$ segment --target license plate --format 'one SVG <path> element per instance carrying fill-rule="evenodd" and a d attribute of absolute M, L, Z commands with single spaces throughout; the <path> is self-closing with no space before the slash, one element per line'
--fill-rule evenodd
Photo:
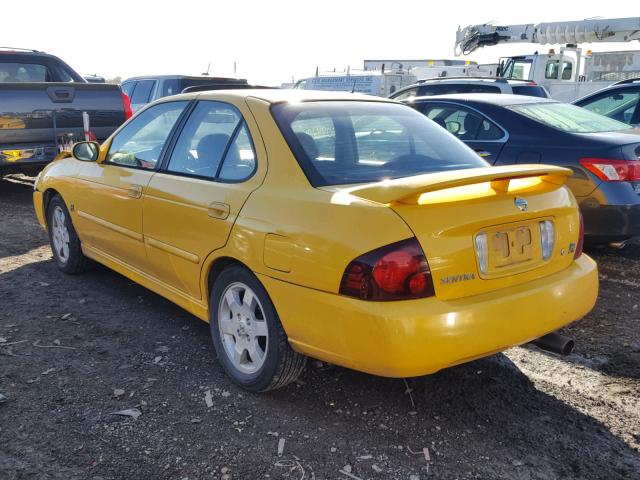
<path fill-rule="evenodd" d="M 491 232 L 488 237 L 489 245 L 489 271 L 496 271 L 505 267 L 533 260 L 536 249 L 534 247 L 534 230 L 531 225 L 521 225 L 516 227 L 508 229 L 503 229 Z"/>

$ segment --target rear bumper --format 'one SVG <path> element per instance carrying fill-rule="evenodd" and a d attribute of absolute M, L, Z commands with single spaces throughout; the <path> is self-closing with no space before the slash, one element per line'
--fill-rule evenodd
<path fill-rule="evenodd" d="M 581 318 L 594 307 L 598 291 L 597 265 L 587 255 L 583 255 L 568 268 L 556 274 L 528 283 L 488 293 L 451 301 L 442 301 L 436 298 L 391 302 L 368 302 L 297 286 L 261 275 L 260 279 L 270 294 L 293 348 L 309 356 L 357 370 L 388 377 L 407 377 L 428 374 L 450 366 L 483 357 L 532 340 Z"/>
<path fill-rule="evenodd" d="M 58 152 L 56 145 L 36 145 L 32 146 L 20 145 L 19 148 L 9 145 L 3 145 L 0 149 L 0 173 L 14 173 L 29 170 L 36 170 L 41 168 L 55 158 Z"/>
<path fill-rule="evenodd" d="M 586 206 L 581 205 L 581 210 L 584 218 L 585 226 L 585 235 L 589 243 L 605 243 L 622 241 L 633 237 L 640 236 L 640 203 L 628 205 L 608 205 Z"/>

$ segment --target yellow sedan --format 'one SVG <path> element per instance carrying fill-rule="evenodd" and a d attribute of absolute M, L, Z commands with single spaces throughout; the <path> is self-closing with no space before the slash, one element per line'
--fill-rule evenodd
<path fill-rule="evenodd" d="M 89 259 L 102 263 L 183 307 L 210 324 L 214 348 L 225 371 L 239 385 L 258 392 L 287 385 L 302 373 L 307 356 L 385 377 L 421 376 L 537 339 L 588 314 L 597 298 L 598 282 L 596 264 L 582 252 L 581 220 L 574 198 L 564 183 L 571 171 L 546 165 L 491 167 L 460 141 L 415 110 L 388 100 L 350 94 L 277 90 L 236 90 L 177 95 L 150 105 L 122 126 L 102 146 L 88 141 L 74 145 L 73 156 L 50 163 L 35 182 L 34 203 L 39 221 L 48 231 L 56 265 L 68 275 L 84 271 Z"/>

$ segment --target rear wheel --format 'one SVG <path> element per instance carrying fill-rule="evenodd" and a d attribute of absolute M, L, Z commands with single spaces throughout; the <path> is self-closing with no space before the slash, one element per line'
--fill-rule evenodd
<path fill-rule="evenodd" d="M 256 277 L 244 267 L 232 266 L 223 271 L 216 280 L 212 289 L 210 301 L 210 323 L 212 338 L 217 356 L 226 372 L 235 383 L 248 390 L 255 391 L 265 391 L 283 387 L 298 378 L 306 363 L 306 357 L 292 350 L 274 307 L 265 289 Z"/>
<path fill-rule="evenodd" d="M 64 202 L 60 196 L 56 195 L 50 201 L 47 207 L 47 223 L 50 242 L 54 260 L 58 268 L 64 272 L 70 274 L 81 273 L 87 269 L 88 260 L 82 253 L 80 241 L 74 228 L 68 211 Z"/>

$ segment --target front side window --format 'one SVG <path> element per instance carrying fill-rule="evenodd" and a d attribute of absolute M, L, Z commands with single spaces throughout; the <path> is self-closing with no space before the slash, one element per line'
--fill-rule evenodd
<path fill-rule="evenodd" d="M 253 146 L 246 125 L 242 116 L 236 108 L 223 102 L 201 101 L 192 112 L 176 143 L 170 158 L 167 170 L 171 172 L 213 179 L 219 178 L 223 180 L 238 181 L 248 178 L 252 175 L 255 169 L 256 161 Z"/>
<path fill-rule="evenodd" d="M 424 111 L 425 115 L 443 127 L 463 141 L 475 141 L 496 140 L 501 139 L 504 135 L 503 131 L 498 127 L 480 114 L 458 106 L 441 106 L 431 107 L 427 106 Z"/>
<path fill-rule="evenodd" d="M 580 106 L 593 112 L 602 115 L 630 124 L 633 120 L 633 115 L 640 101 L 640 89 L 634 90 L 629 89 L 618 93 L 612 93 L 588 100 L 580 103 Z"/>
<path fill-rule="evenodd" d="M 614 131 L 629 129 L 629 125 L 595 113 L 584 108 L 568 104 L 551 102 L 549 103 L 537 103 L 514 105 L 508 106 L 507 108 L 533 120 L 540 123 L 559 130 L 572 133 L 590 133 Z"/>
<path fill-rule="evenodd" d="M 142 112 L 125 125 L 123 129 L 114 137 L 107 158 L 107 162 L 119 165 L 137 167 L 148 169 L 155 169 L 159 160 L 164 144 L 188 102 L 169 102 L 156 105 Z"/>
<path fill-rule="evenodd" d="M 277 104 L 272 107 L 274 118 L 307 177 L 314 186 L 366 183 L 427 173 L 477 167 L 484 167 L 488 164 L 462 143 L 415 110 L 404 106 L 391 103 L 354 101 L 319 101 L 291 104 L 287 103 Z"/>

